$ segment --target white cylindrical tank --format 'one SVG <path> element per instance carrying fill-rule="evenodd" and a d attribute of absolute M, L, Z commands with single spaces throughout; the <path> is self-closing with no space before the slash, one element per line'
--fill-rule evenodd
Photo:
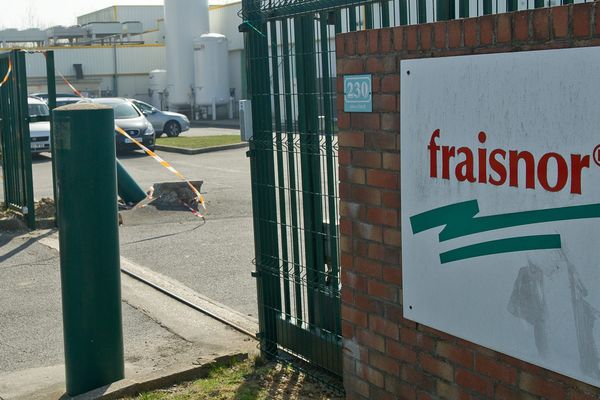
<path fill-rule="evenodd" d="M 149 87 L 150 103 L 154 106 L 159 109 L 163 108 L 163 104 L 164 93 L 167 87 L 167 70 L 157 69 L 149 72 Z"/>
<path fill-rule="evenodd" d="M 194 86 L 195 92 L 195 104 L 201 106 L 206 106 L 214 104 L 225 104 L 229 102 L 230 93 L 229 78 L 229 66 L 228 43 L 227 39 L 224 35 L 212 33 L 202 35 L 202 36 L 194 41 L 194 53 L 195 71 L 194 69 L 195 82 Z"/>
<path fill-rule="evenodd" d="M 164 0 L 166 44 L 167 86 L 169 108 L 173 110 L 187 108 L 191 102 L 191 90 L 194 83 L 194 39 L 209 31 L 208 8 L 208 0 Z"/>

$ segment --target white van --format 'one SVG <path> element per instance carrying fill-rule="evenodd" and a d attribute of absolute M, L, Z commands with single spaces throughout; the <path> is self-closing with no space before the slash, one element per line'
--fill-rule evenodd
<path fill-rule="evenodd" d="M 37 98 L 29 97 L 28 100 L 28 111 L 30 119 L 29 127 L 30 129 L 31 149 L 32 153 L 49 152 L 50 150 L 50 126 L 49 117 L 50 119 L 49 108 L 45 102 Z"/>

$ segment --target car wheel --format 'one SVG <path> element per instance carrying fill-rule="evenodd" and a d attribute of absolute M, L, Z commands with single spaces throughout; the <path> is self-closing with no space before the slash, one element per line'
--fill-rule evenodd
<path fill-rule="evenodd" d="M 164 130 L 165 131 L 168 137 L 178 137 L 181 132 L 181 127 L 177 122 L 173 121 L 170 121 L 165 125 Z"/>

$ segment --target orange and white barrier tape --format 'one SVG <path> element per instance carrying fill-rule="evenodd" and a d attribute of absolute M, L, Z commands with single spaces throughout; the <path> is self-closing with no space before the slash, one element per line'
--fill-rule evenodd
<path fill-rule="evenodd" d="M 147 154 L 160 164 L 179 178 L 187 184 L 195 195 L 199 205 L 201 205 L 205 211 L 206 209 L 204 198 L 201 194 L 186 177 L 174 168 L 170 164 L 140 142 L 131 136 L 124 130 L 115 124 L 117 132 L 125 137 L 135 144 Z M 56 72 L 78 97 L 85 98 L 64 76 L 58 69 Z M 203 215 L 186 204 L 185 204 L 195 216 L 203 218 Z"/>
<path fill-rule="evenodd" d="M 0 87 L 2 87 L 8 80 L 12 71 L 12 62 L 10 56 L 8 59 L 8 69 L 5 76 L 1 82 L 0 80 Z"/>

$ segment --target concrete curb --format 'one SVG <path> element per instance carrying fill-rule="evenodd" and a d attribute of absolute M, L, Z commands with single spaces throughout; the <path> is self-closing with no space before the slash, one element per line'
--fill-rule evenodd
<path fill-rule="evenodd" d="M 214 152 L 224 150 L 228 150 L 241 148 L 248 147 L 248 142 L 244 142 L 240 143 L 220 146 L 216 146 L 204 148 L 197 148 L 191 149 L 171 146 L 161 145 L 156 145 L 154 149 L 158 150 L 189 155 Z"/>
<path fill-rule="evenodd" d="M 194 128 L 223 128 L 240 129 L 240 125 L 239 122 L 235 123 L 223 123 L 216 121 L 204 121 L 200 122 L 196 121 L 191 121 L 190 126 Z"/>
<path fill-rule="evenodd" d="M 100 399 L 109 400 L 135 396 L 141 393 L 168 387 L 180 383 L 206 377 L 214 367 L 228 364 L 234 361 L 242 361 L 248 359 L 248 353 L 237 353 L 219 357 L 197 366 L 178 370 L 157 372 L 146 376 L 134 379 L 125 379 L 80 395 L 72 397 L 65 395 L 60 400 L 85 400 Z"/>

